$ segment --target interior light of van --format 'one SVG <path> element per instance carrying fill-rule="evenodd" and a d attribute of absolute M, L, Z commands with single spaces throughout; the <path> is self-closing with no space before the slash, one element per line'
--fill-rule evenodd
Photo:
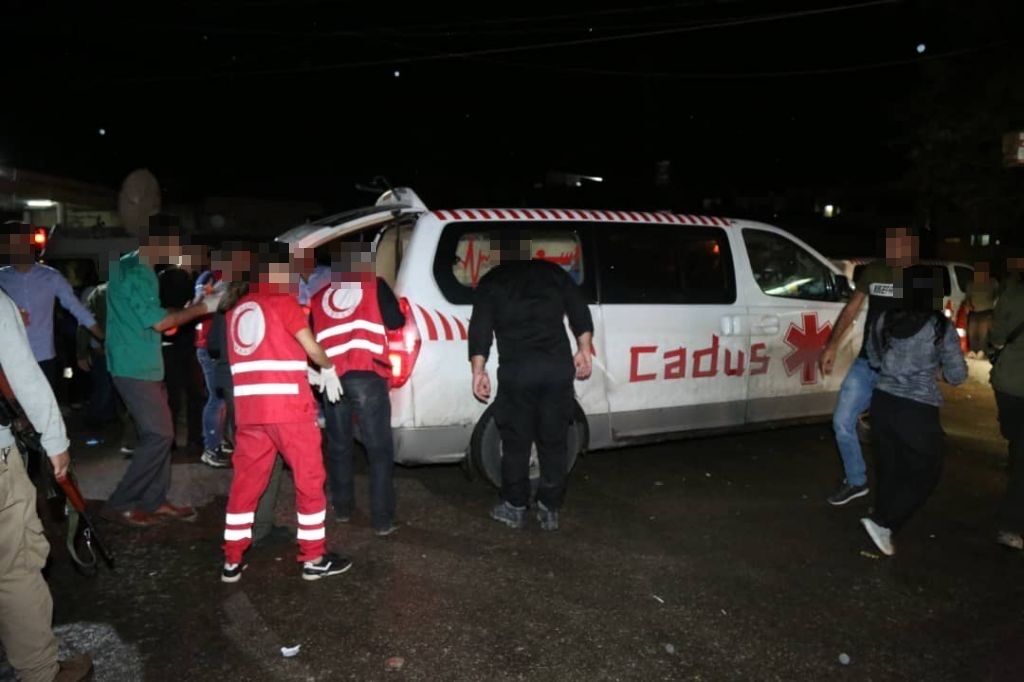
<path fill-rule="evenodd" d="M 399 307 L 405 317 L 405 325 L 400 329 L 388 331 L 389 349 L 389 360 L 392 369 L 391 388 L 397 388 L 406 384 L 410 378 L 421 348 L 421 338 L 416 324 L 411 305 L 407 299 L 403 297 L 399 301 Z"/>
<path fill-rule="evenodd" d="M 24 202 L 28 208 L 41 208 L 39 209 L 51 208 L 56 205 L 55 201 L 48 199 L 31 199 Z"/>

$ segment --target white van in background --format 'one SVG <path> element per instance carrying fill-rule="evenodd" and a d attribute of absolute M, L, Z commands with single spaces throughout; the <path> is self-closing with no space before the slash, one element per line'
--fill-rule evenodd
<path fill-rule="evenodd" d="M 489 409 L 472 396 L 466 340 L 474 286 L 498 262 L 497 233 L 519 232 L 529 241 L 535 257 L 554 261 L 566 269 L 588 297 L 595 326 L 595 372 L 589 380 L 575 383 L 578 409 L 570 436 L 573 462 L 580 452 L 684 435 L 821 418 L 830 416 L 842 378 L 859 349 L 860 333 L 848 334 L 832 376 L 822 376 L 816 362 L 850 290 L 848 282 L 829 261 L 795 237 L 778 228 L 756 222 L 682 214 L 564 209 L 480 209 L 430 210 L 407 188 L 382 195 L 375 206 L 347 212 L 294 228 L 277 238 L 297 248 L 313 249 L 339 239 L 375 242 L 377 273 L 392 285 L 407 316 L 406 328 L 391 337 L 393 423 L 398 463 L 472 462 L 494 484 L 500 481 L 500 440 Z"/>

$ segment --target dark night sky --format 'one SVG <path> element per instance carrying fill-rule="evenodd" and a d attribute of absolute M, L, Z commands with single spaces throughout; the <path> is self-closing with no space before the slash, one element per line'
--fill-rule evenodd
<path fill-rule="evenodd" d="M 770 189 L 791 184 L 885 182 L 902 173 L 918 88 L 927 69 L 987 69 L 1017 54 L 1006 47 L 1020 27 L 1018 3 L 906 0 L 816 15 L 780 16 L 861 4 L 854 1 L 655 0 L 546 3 L 417 3 L 413 10 L 396 3 L 329 2 L 322 0 L 183 0 L 173 3 L 9 3 L 0 29 L 6 44 L 3 80 L 6 103 L 0 116 L 0 163 L 116 184 L 132 167 L 149 166 L 167 187 L 182 194 L 258 194 L 346 202 L 353 183 L 379 173 L 440 198 L 511 195 L 552 168 L 604 175 L 610 187 L 653 177 L 654 160 L 672 159 L 676 182 L 686 186 Z M 520 49 L 526 46 L 670 30 L 674 33 L 544 49 Z M 504 49 L 516 50 L 437 60 L 439 54 Z M 917 44 L 926 43 L 925 62 L 865 68 L 884 63 L 918 60 Z M 750 22 L 711 28 L 708 23 Z"/>

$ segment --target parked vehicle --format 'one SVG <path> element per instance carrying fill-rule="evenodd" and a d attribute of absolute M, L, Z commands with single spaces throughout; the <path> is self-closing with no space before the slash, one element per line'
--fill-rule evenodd
<path fill-rule="evenodd" d="M 461 462 L 468 456 L 492 483 L 500 480 L 500 442 L 490 408 L 472 398 L 466 340 L 474 286 L 499 261 L 498 236 L 517 233 L 530 243 L 533 255 L 563 266 L 587 295 L 595 324 L 595 373 L 589 380 L 576 383 L 578 409 L 570 435 L 573 461 L 580 452 L 687 435 L 829 417 L 844 373 L 859 349 L 860 334 L 849 334 L 840 351 L 835 373 L 822 377 L 816 361 L 850 289 L 846 278 L 828 260 L 786 231 L 761 223 L 715 217 L 660 213 L 563 209 L 482 209 L 428 210 L 410 189 L 397 189 L 382 196 L 375 206 L 351 211 L 295 228 L 278 237 L 296 248 L 313 249 L 339 239 L 374 242 L 377 273 L 393 286 L 407 315 L 406 328 L 392 335 L 389 352 L 393 368 L 392 408 L 397 461 L 407 463 Z"/>

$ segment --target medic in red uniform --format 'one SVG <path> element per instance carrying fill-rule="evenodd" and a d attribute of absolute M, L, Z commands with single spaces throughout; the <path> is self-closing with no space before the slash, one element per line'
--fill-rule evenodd
<path fill-rule="evenodd" d="M 344 390 L 344 397 L 336 403 L 324 405 L 327 440 L 326 457 L 330 490 L 336 518 L 343 522 L 349 520 L 354 510 L 353 460 L 354 450 L 354 423 L 359 423 L 361 440 L 366 450 L 369 467 L 371 524 L 377 537 L 387 537 L 397 529 L 394 519 L 396 501 L 393 480 L 394 454 L 389 393 L 392 370 L 388 352 L 388 330 L 402 329 L 405 319 L 392 290 L 383 280 L 373 276 L 369 251 L 344 242 L 336 259 L 345 272 L 335 277 L 330 286 L 312 297 L 310 307 L 316 339 L 331 359 Z"/>
<path fill-rule="evenodd" d="M 316 423 L 316 409 L 309 382 L 314 381 L 333 403 L 340 399 L 341 387 L 331 361 L 313 338 L 304 313 L 291 293 L 291 276 L 287 250 L 274 245 L 261 245 L 258 280 L 227 314 L 228 353 L 234 386 L 236 430 L 236 449 L 233 457 L 234 475 L 228 499 L 223 549 L 226 557 L 221 580 L 235 583 L 241 576 L 243 554 L 252 542 L 252 527 L 258 502 L 267 485 L 277 452 L 281 453 L 293 472 L 296 497 L 299 555 L 306 581 L 346 572 L 352 563 L 347 559 L 326 551 L 325 527 L 326 501 L 324 492 L 325 474 L 321 452 L 321 435 Z M 318 374 L 308 367 L 307 357 L 322 369 Z"/>

